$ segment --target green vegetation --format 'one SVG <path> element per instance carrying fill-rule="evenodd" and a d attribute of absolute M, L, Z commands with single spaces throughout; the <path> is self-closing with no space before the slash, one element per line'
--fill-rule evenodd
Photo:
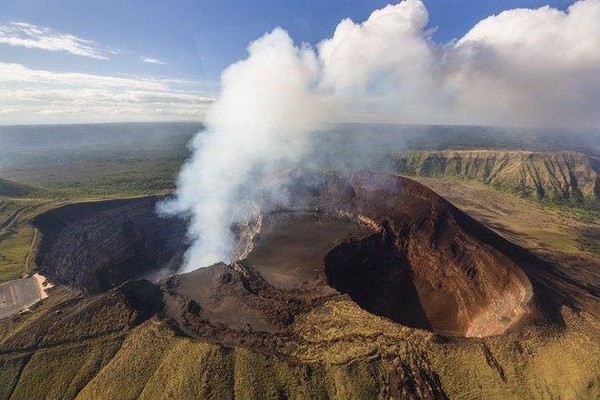
<path fill-rule="evenodd" d="M 593 229 L 589 228 L 583 231 L 581 237 L 577 239 L 577 241 L 581 250 L 589 253 L 597 257 L 600 257 L 600 228 Z"/>
<path fill-rule="evenodd" d="M 573 207 L 562 207 L 550 202 L 543 202 L 519 196 L 511 192 L 495 190 L 488 185 L 479 181 L 454 177 L 448 178 L 414 177 L 419 181 L 429 187 L 478 220 L 485 223 L 506 238 L 524 247 L 538 252 L 543 255 L 559 255 L 561 260 L 564 256 L 573 256 L 589 258 L 591 263 L 597 257 L 598 233 L 600 229 L 600 219 L 597 211 Z"/>
<path fill-rule="evenodd" d="M 20 181 L 45 188 L 44 197 L 73 199 L 91 197 L 108 197 L 131 196 L 160 193 L 174 188 L 177 175 L 184 159 L 173 158 L 161 159 L 138 160 L 134 159 L 114 159 L 74 162 L 57 165 L 47 165 L 42 168 L 21 168 L 17 170 L 12 170 L 11 174 L 18 177 Z"/>
<path fill-rule="evenodd" d="M 498 190 L 517 194 L 523 197 L 563 207 L 572 207 L 591 212 L 600 210 L 598 193 L 600 193 L 600 160 L 582 153 L 568 152 L 545 153 L 541 152 L 489 150 L 445 150 L 443 151 L 413 151 L 389 155 L 396 172 L 413 176 L 434 177 L 454 177 L 482 182 Z"/>
<path fill-rule="evenodd" d="M 0 197 L 0 282 L 12 279 L 21 275 L 27 272 L 31 269 L 37 245 L 38 238 L 35 229 L 30 225 L 29 221 L 37 214 L 54 206 L 59 203 L 53 200 L 38 198 L 4 198 Z"/>

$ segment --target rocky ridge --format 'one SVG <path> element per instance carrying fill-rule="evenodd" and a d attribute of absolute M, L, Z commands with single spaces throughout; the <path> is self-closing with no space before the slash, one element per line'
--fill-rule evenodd
<path fill-rule="evenodd" d="M 394 170 L 403 174 L 432 177 L 443 176 L 473 179 L 498 188 L 518 193 L 526 197 L 563 204 L 582 205 L 587 202 L 596 202 L 600 200 L 600 159 L 578 152 L 544 152 L 501 150 L 447 150 L 443 151 L 412 151 L 390 155 Z"/>

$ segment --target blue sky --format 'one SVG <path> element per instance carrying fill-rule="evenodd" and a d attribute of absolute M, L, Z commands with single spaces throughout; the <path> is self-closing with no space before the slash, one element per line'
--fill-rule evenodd
<path fill-rule="evenodd" d="M 33 48 L 0 41 L 0 64 L 18 64 L 31 70 L 59 73 L 63 72 L 158 81 L 164 85 L 156 90 L 162 93 L 172 90 L 197 96 L 198 104 L 208 104 L 208 98 L 216 93 L 219 74 L 228 64 L 244 57 L 247 43 L 278 26 L 285 28 L 296 43 L 307 42 L 313 45 L 332 35 L 337 24 L 345 17 L 359 22 L 365 20 L 371 12 L 386 5 L 390 1 L 368 0 L 291 0 L 287 1 L 265 0 L 238 1 L 228 0 L 192 1 L 124 0 L 0 0 L 0 35 L 4 26 L 4 36 L 23 35 L 24 29 L 33 27 L 44 30 L 41 34 L 52 37 L 71 34 L 77 41 L 74 46 L 85 47 L 82 54 L 39 47 Z M 504 1 L 456 0 L 424 1 L 429 13 L 429 26 L 436 29 L 433 38 L 437 43 L 443 43 L 462 36 L 479 20 L 505 9 L 523 7 L 535 8 L 547 4 L 562 10 L 571 5 L 569 1 L 508 0 Z M 0 112 L 0 123 L 10 123 L 11 109 L 15 114 L 17 107 L 4 106 L 6 112 Z M 22 83 L 0 82 L 0 90 L 17 90 Z M 15 22 L 26 23 L 25 27 L 14 25 Z M 50 110 L 45 114 L 48 118 L 54 113 Z M 13 120 L 22 123 L 23 116 Z M 43 78 L 35 78 L 38 86 Z"/>

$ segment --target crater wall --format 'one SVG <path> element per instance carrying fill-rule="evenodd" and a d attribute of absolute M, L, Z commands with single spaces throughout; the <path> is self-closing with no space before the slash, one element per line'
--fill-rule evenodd
<path fill-rule="evenodd" d="M 103 291 L 118 285 L 132 278 L 144 277 L 164 271 L 165 274 L 174 273 L 181 264 L 183 255 L 187 248 L 185 221 L 177 219 L 166 219 L 158 216 L 155 211 L 157 198 L 153 197 L 71 204 L 46 212 L 35 219 L 34 224 L 42 234 L 42 238 L 36 262 L 39 269 L 55 281 L 77 287 L 89 293 Z"/>

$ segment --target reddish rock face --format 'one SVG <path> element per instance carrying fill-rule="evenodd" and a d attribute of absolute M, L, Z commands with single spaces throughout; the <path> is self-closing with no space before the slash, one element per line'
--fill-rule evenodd
<path fill-rule="evenodd" d="M 363 308 L 406 325 L 427 329 L 447 335 L 486 336 L 503 333 L 526 313 L 532 294 L 531 284 L 512 255 L 501 251 L 506 242 L 456 208 L 432 191 L 409 179 L 374 173 L 340 174 L 338 179 L 346 180 L 353 190 L 352 200 L 344 204 L 342 212 L 354 215 L 357 220 L 368 221 L 376 232 L 364 238 L 343 243 L 328 253 L 324 261 L 328 283 L 343 293 L 347 293 Z"/>

